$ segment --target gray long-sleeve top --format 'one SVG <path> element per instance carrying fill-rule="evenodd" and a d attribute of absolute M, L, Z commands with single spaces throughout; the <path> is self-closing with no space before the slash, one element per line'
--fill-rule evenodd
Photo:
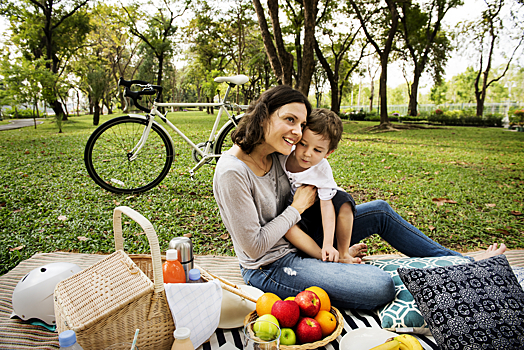
<path fill-rule="evenodd" d="M 297 250 L 290 243 L 283 238 L 287 231 L 299 221 L 301 217 L 298 211 L 287 204 L 290 196 L 290 186 L 286 174 L 282 169 L 276 156 L 273 154 L 273 166 L 265 176 L 259 177 L 242 161 L 230 154 L 223 154 L 218 162 L 214 176 L 213 184 L 214 196 L 218 205 L 225 226 L 231 236 L 237 257 L 244 268 L 255 269 L 273 262 L 291 252 Z"/>

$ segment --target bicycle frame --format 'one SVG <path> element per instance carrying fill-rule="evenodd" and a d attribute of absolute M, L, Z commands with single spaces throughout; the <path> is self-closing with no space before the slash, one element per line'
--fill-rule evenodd
<path fill-rule="evenodd" d="M 218 134 L 217 130 L 224 111 L 231 123 L 235 123 L 234 115 L 228 112 L 227 107 L 231 108 L 236 107 L 244 107 L 226 103 L 232 86 L 228 86 L 226 92 L 222 101 L 217 103 L 161 103 L 154 101 L 151 112 L 147 114 L 148 123 L 140 139 L 130 153 L 132 154 L 129 158 L 130 161 L 134 160 L 146 142 L 152 126 L 155 121 L 155 117 L 158 117 L 174 131 L 192 148 L 203 158 L 190 170 L 191 179 L 200 167 L 208 162 L 213 158 L 217 158 L 221 156 L 213 153 L 211 148 Z M 169 111 L 163 114 L 157 109 L 161 107 L 216 107 L 219 109 L 208 139 L 203 150 L 190 139 L 170 121 L 166 117 Z M 173 139 L 169 133 L 167 133 L 172 143 Z"/>

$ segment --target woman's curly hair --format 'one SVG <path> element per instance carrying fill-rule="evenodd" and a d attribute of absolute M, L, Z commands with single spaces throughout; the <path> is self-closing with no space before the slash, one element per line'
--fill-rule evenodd
<path fill-rule="evenodd" d="M 292 103 L 300 103 L 304 104 L 307 110 L 307 118 L 311 113 L 312 107 L 307 99 L 301 92 L 286 85 L 279 85 L 266 91 L 254 102 L 249 106 L 245 114 L 240 121 L 238 126 L 231 135 L 232 141 L 240 147 L 245 152 L 250 154 L 257 144 L 261 144 L 264 140 L 264 129 L 271 114 L 283 106 Z"/>

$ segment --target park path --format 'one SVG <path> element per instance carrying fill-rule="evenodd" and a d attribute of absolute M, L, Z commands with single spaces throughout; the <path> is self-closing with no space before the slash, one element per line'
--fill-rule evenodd
<path fill-rule="evenodd" d="M 13 120 L 9 120 L 9 124 L 1 125 L 0 126 L 0 131 L 7 130 L 17 129 L 23 127 L 34 126 L 34 122 L 35 123 L 33 119 L 15 119 Z M 44 122 L 37 119 L 36 124 L 41 124 Z"/>

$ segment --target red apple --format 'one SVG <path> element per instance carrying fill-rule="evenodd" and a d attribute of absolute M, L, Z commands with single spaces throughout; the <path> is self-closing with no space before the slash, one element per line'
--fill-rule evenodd
<path fill-rule="evenodd" d="M 320 324 L 312 318 L 305 317 L 298 324 L 296 329 L 296 333 L 298 340 L 300 344 L 311 343 L 322 339 L 322 332 Z"/>
<path fill-rule="evenodd" d="M 310 317 L 315 317 L 320 309 L 321 305 L 320 299 L 318 297 L 314 292 L 307 290 L 301 292 L 296 296 L 294 301 L 299 305 L 300 311 L 303 316 Z"/>
<path fill-rule="evenodd" d="M 298 305 L 295 301 L 287 300 L 277 300 L 273 305 L 271 311 L 271 315 L 275 316 L 279 322 L 281 327 L 285 328 L 289 328 L 294 327 L 297 322 L 300 315 L 300 310 Z"/>

